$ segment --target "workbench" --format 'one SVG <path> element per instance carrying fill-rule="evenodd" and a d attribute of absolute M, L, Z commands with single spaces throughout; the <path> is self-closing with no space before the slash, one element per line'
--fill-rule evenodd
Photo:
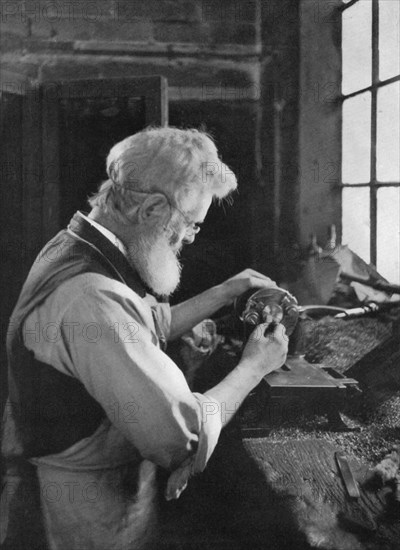
<path fill-rule="evenodd" d="M 271 431 L 263 437 L 246 437 L 242 428 L 243 416 L 239 413 L 223 432 L 205 472 L 193 479 L 179 500 L 163 505 L 163 525 L 162 550 L 234 549 L 301 550 L 315 548 L 342 550 L 400 550 L 400 505 L 394 501 L 390 487 L 367 488 L 366 481 L 372 468 L 400 438 L 400 388 L 399 369 L 400 361 L 399 340 L 391 334 L 386 323 L 364 319 L 351 321 L 351 327 L 342 325 L 348 350 L 346 355 L 338 326 L 328 344 L 323 338 L 309 346 L 309 356 L 325 357 L 330 365 L 336 362 L 342 372 L 357 374 L 364 396 L 356 409 L 350 403 L 344 417 L 359 430 L 342 433 L 331 432 L 325 418 L 298 408 L 270 418 Z M 348 496 L 335 460 L 335 453 L 338 449 L 345 454 L 360 488 L 360 498 L 352 499 Z M 203 384 L 211 383 L 218 369 L 229 371 L 237 360 L 226 346 L 213 355 L 203 369 L 206 374 Z M 361 342 L 361 348 L 357 354 L 350 347 L 356 348 Z M 367 342 L 362 339 L 367 332 Z"/>

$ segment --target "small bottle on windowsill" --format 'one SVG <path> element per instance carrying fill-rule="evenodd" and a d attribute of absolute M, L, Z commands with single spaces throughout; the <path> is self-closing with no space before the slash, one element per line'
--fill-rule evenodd
<path fill-rule="evenodd" d="M 337 248 L 337 237 L 336 228 L 335 224 L 331 224 L 328 228 L 328 239 L 325 247 L 322 252 L 321 257 L 323 261 L 334 260 L 334 255 Z"/>
<path fill-rule="evenodd" d="M 335 250 L 335 249 L 337 245 L 337 237 L 336 228 L 335 224 L 331 224 L 328 228 L 328 239 L 326 247 L 326 250 L 331 250 L 331 251 Z"/>
<path fill-rule="evenodd" d="M 321 256 L 322 252 L 322 248 L 318 245 L 316 233 L 312 233 L 310 236 L 310 243 L 307 249 L 307 256 L 310 257 L 315 257 L 319 258 Z"/>

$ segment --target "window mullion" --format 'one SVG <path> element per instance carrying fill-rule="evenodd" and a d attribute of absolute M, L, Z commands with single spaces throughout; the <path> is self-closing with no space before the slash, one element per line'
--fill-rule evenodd
<path fill-rule="evenodd" d="M 379 77 L 379 11 L 378 0 L 373 0 L 372 7 L 372 73 L 371 124 L 371 175 L 370 198 L 370 228 L 371 232 L 370 251 L 370 260 L 372 264 L 376 265 L 377 261 L 377 90 L 377 85 Z"/>
<path fill-rule="evenodd" d="M 372 91 L 373 87 L 379 88 L 383 87 L 389 84 L 396 82 L 400 80 L 400 75 L 396 75 L 396 76 L 390 78 L 384 81 L 379 81 L 375 84 L 372 85 L 365 88 L 360 89 L 346 95 L 343 95 L 339 98 L 343 101 L 361 94 L 367 91 Z"/>
<path fill-rule="evenodd" d="M 375 184 L 371 183 L 360 183 L 362 184 L 354 183 L 342 183 L 337 186 L 341 188 L 344 187 L 350 187 L 359 188 L 368 186 L 369 187 L 376 187 L 377 189 L 385 187 L 400 187 L 400 182 L 394 181 L 390 182 L 385 182 L 383 183 L 379 182 Z"/>
<path fill-rule="evenodd" d="M 339 11 L 344 11 L 352 6 L 356 3 L 360 1 L 361 0 L 350 0 L 345 4 L 343 4 L 343 5 L 339 7 Z"/>

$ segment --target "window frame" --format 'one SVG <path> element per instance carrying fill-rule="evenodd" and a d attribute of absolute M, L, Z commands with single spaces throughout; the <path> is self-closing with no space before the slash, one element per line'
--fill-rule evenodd
<path fill-rule="evenodd" d="M 372 3 L 372 76 L 371 85 L 352 92 L 348 94 L 341 93 L 340 99 L 341 113 L 341 126 L 343 126 L 343 106 L 345 101 L 366 92 L 371 92 L 371 132 L 370 165 L 370 179 L 368 183 L 344 183 L 341 169 L 341 191 L 345 188 L 369 188 L 370 202 L 370 261 L 373 265 L 377 265 L 377 219 L 378 205 L 377 200 L 378 190 L 385 187 L 400 188 L 400 181 L 383 182 L 379 182 L 377 178 L 377 138 L 378 90 L 395 82 L 400 82 L 400 74 L 381 81 L 379 78 L 379 0 L 370 0 Z M 339 7 L 341 14 L 341 25 L 343 20 L 343 13 L 354 5 L 364 0 L 350 0 Z M 343 70 L 343 45 L 341 39 L 341 66 Z M 341 143 L 340 163 L 343 167 L 342 148 Z"/>

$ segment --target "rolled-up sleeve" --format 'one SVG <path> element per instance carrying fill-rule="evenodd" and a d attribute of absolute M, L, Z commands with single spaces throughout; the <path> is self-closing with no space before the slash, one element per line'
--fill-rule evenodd
<path fill-rule="evenodd" d="M 211 422 L 207 396 L 192 393 L 180 369 L 159 347 L 150 306 L 137 295 L 120 283 L 96 275 L 96 284 L 87 284 L 76 293 L 59 315 L 61 337 L 57 343 L 49 344 L 47 348 L 42 344 L 40 359 L 79 379 L 88 391 L 102 406 L 110 420 L 136 448 L 142 456 L 167 469 L 174 469 L 189 456 L 197 452 L 201 453 L 201 463 L 212 452 L 221 427 L 213 418 Z M 47 310 L 42 308 L 42 315 Z"/>

